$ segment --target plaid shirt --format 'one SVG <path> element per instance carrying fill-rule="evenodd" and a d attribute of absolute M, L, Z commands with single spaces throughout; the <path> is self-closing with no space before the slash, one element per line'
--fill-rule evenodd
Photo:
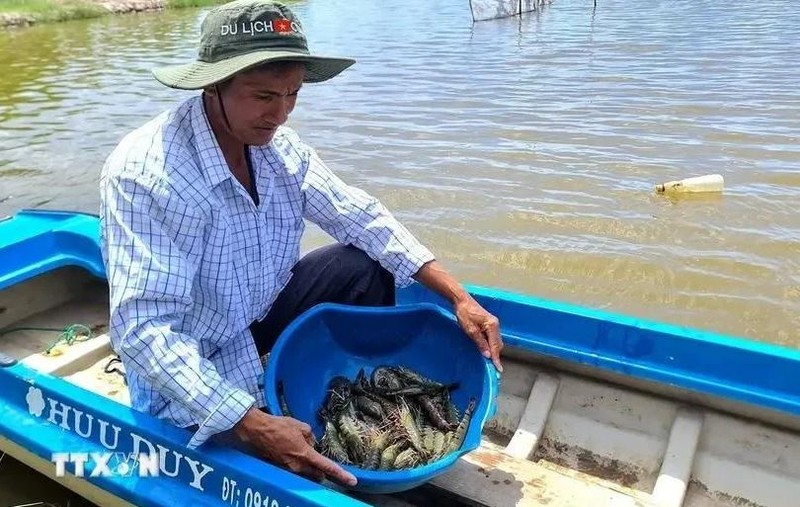
<path fill-rule="evenodd" d="M 110 338 L 126 367 L 133 408 L 166 419 L 179 427 L 200 426 L 187 445 L 194 448 L 216 433 L 230 429 L 252 405 L 264 406 L 263 369 L 248 325 L 263 318 L 292 275 L 290 270 L 298 260 L 305 218 L 315 223 L 341 243 L 356 245 L 394 274 L 398 286 L 408 285 L 419 268 L 434 257 L 375 198 L 342 182 L 291 129 L 280 127 L 269 146 L 249 147 L 259 202 L 258 206 L 229 170 L 207 120 L 201 97 L 197 95 L 126 136 L 106 161 L 101 178 L 101 245 L 110 287 Z"/>

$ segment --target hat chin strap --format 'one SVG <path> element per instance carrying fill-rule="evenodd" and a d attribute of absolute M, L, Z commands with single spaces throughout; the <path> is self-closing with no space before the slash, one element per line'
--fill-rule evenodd
<path fill-rule="evenodd" d="M 218 101 L 224 120 L 226 124 L 226 128 L 228 129 L 229 133 L 233 134 L 224 105 L 222 99 L 221 95 L 221 91 L 218 84 L 214 84 Z"/>
<path fill-rule="evenodd" d="M 217 96 L 217 100 L 227 129 L 230 136 L 233 137 L 233 133 L 221 95 L 221 91 L 218 84 L 215 84 L 214 87 Z M 248 145 L 244 144 L 245 153 L 249 152 L 247 149 Z M 205 101 L 203 100 L 204 108 L 205 106 Z"/>

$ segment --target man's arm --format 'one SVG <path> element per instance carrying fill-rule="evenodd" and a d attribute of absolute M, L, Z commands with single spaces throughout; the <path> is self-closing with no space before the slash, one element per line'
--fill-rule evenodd
<path fill-rule="evenodd" d="M 203 220 L 173 190 L 161 183 L 141 182 L 142 175 L 103 178 L 101 189 L 102 204 L 101 209 L 103 245 L 110 290 L 111 305 L 110 336 L 115 349 L 120 355 L 129 370 L 133 370 L 156 390 L 189 411 L 199 427 L 189 443 L 189 447 L 197 447 L 214 434 L 232 428 L 256 401 L 250 394 L 233 386 L 222 378 L 210 361 L 200 356 L 197 341 L 187 330 L 185 319 L 192 304 L 191 287 L 202 250 Z"/>
<path fill-rule="evenodd" d="M 438 261 L 434 260 L 425 264 L 414 277 L 418 281 L 452 303 L 459 323 L 466 333 L 476 344 L 484 357 L 491 359 L 498 371 L 502 372 L 503 368 L 500 359 L 500 354 L 503 348 L 503 344 L 499 329 L 499 322 L 497 318 L 485 310 L 443 266 Z"/>
<path fill-rule="evenodd" d="M 500 355 L 503 345 L 500 335 L 498 319 L 482 308 L 433 256 L 378 200 L 359 189 L 347 185 L 330 171 L 312 148 L 308 147 L 308 165 L 303 185 L 303 191 L 306 198 L 306 217 L 317 224 L 341 243 L 355 245 L 394 274 L 397 286 L 405 286 L 416 280 L 441 295 L 452 303 L 460 325 L 487 358 L 491 358 L 497 369 L 502 372 Z"/>
<path fill-rule="evenodd" d="M 413 283 L 413 277 L 425 263 L 435 260 L 433 254 L 425 247 L 376 199 L 360 189 L 347 185 L 328 168 L 312 148 L 302 145 L 308 150 L 307 167 L 302 189 L 305 200 L 305 217 L 316 224 L 342 244 L 352 244 L 366 253 L 394 275 L 396 284 L 401 287 Z"/>

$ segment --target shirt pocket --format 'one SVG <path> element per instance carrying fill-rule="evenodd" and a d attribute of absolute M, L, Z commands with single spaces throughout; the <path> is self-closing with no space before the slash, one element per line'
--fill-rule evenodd
<path fill-rule="evenodd" d="M 270 233 L 271 249 L 278 282 L 279 283 L 289 276 L 289 271 L 299 259 L 300 244 L 305 225 L 300 207 L 291 204 L 274 208 L 274 212 L 265 217 Z"/>

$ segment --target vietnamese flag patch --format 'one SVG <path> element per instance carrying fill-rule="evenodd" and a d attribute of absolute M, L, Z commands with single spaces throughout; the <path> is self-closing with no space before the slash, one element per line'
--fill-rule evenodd
<path fill-rule="evenodd" d="M 274 22 L 276 32 L 292 32 L 291 22 L 287 19 L 279 19 Z"/>

